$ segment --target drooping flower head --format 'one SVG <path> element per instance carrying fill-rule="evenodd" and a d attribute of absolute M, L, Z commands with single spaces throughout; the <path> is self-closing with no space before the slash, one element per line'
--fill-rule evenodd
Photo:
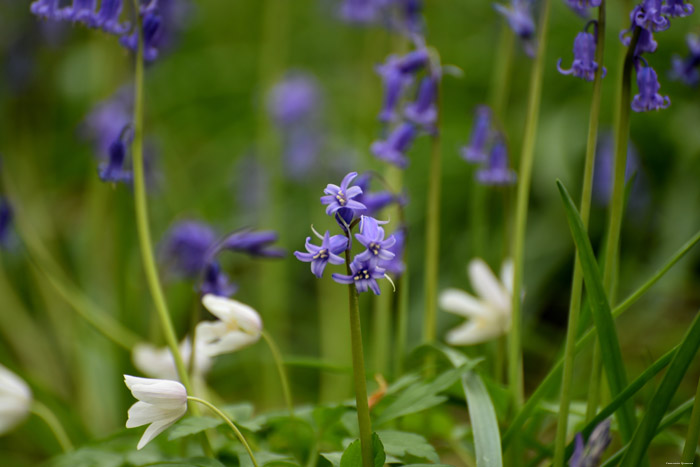
<path fill-rule="evenodd" d="M 0 364 L 0 435 L 4 434 L 11 430 L 27 417 L 30 411 L 32 400 L 32 394 L 30 389 L 26 383 L 18 376 Z"/>
<path fill-rule="evenodd" d="M 643 112 L 653 110 L 666 109 L 670 104 L 670 98 L 667 96 L 662 96 L 657 92 L 661 89 L 658 81 L 658 77 L 654 69 L 649 66 L 640 66 L 637 71 L 637 81 L 639 92 L 633 99 L 631 106 L 635 112 Z"/>
<path fill-rule="evenodd" d="M 347 249 L 348 245 L 348 239 L 343 235 L 337 235 L 331 236 L 329 231 L 326 231 L 323 237 L 319 236 L 322 241 L 320 246 L 311 244 L 311 237 L 307 237 L 305 245 L 307 252 L 294 251 L 294 255 L 298 260 L 311 263 L 311 271 L 316 277 L 321 278 L 325 268 L 328 263 L 336 265 L 344 264 L 345 260 L 339 255 Z"/>
<path fill-rule="evenodd" d="M 13 211 L 11 206 L 9 202 L 4 198 L 0 195 L 0 248 L 6 247 L 8 245 L 8 241 L 10 234 L 12 223 L 13 215 Z"/>
<path fill-rule="evenodd" d="M 479 183 L 486 185 L 506 185 L 515 183 L 517 177 L 514 171 L 509 167 L 508 154 L 508 149 L 502 137 L 497 137 L 494 142 L 490 153 L 488 162 L 483 167 L 477 171 L 476 176 Z"/>
<path fill-rule="evenodd" d="M 263 327 L 262 321 L 259 314 L 251 307 L 235 300 L 213 295 L 205 295 L 202 299 L 202 305 L 219 320 L 214 321 L 201 321 L 196 328 L 196 339 L 197 351 L 201 351 L 206 357 L 212 357 L 223 354 L 234 352 L 253 344 L 259 340 Z"/>
<path fill-rule="evenodd" d="M 96 20 L 95 16 L 96 4 L 96 0 L 73 0 L 72 5 L 62 10 L 61 19 L 63 19 L 74 22 L 80 22 L 90 27 L 95 27 Z"/>
<path fill-rule="evenodd" d="M 35 0 L 30 6 L 30 12 L 35 15 L 42 18 L 56 21 L 62 19 L 62 11 L 59 7 L 60 0 Z"/>
<path fill-rule="evenodd" d="M 357 172 L 351 172 L 346 175 L 339 186 L 332 184 L 328 184 L 324 191 L 325 195 L 320 198 L 321 203 L 326 206 L 326 215 L 333 215 L 341 209 L 344 208 L 351 210 L 355 215 L 366 210 L 366 206 L 359 202 L 353 199 L 362 194 L 362 189 L 357 186 L 351 186 L 352 180 L 357 177 Z"/>
<path fill-rule="evenodd" d="M 466 292 L 456 289 L 449 289 L 442 292 L 439 298 L 440 307 L 449 312 L 468 318 L 467 322 L 448 332 L 446 338 L 447 344 L 462 346 L 478 344 L 490 340 L 507 333 L 510 328 L 511 322 L 513 279 L 514 270 L 512 261 L 508 260 L 504 261 L 501 271 L 501 277 L 499 281 L 485 262 L 477 258 L 470 262 L 468 269 L 471 284 L 477 294 L 476 297 Z"/>
<path fill-rule="evenodd" d="M 404 122 L 395 128 L 384 141 L 378 140 L 372 143 L 370 150 L 378 159 L 388 162 L 400 168 L 405 168 L 408 164 L 408 159 L 405 153 L 410 147 L 416 136 L 416 128 L 414 124 L 408 122 Z"/>
<path fill-rule="evenodd" d="M 700 38 L 693 34 L 687 34 L 686 41 L 689 51 L 689 55 L 684 59 L 678 56 L 674 56 L 672 62 L 672 68 L 671 77 L 681 81 L 691 86 L 697 85 L 700 80 L 700 51 Z"/>
<path fill-rule="evenodd" d="M 651 32 L 658 32 L 666 30 L 670 27 L 670 22 L 667 17 L 663 16 L 662 5 L 662 0 L 644 0 L 641 4 L 636 6 L 631 13 L 631 18 L 634 24 Z"/>
<path fill-rule="evenodd" d="M 85 118 L 80 132 L 82 136 L 93 143 L 98 158 L 106 160 L 109 156 L 110 148 L 115 141 L 120 140 L 125 133 L 125 129 L 131 126 L 133 115 L 133 86 L 123 86 L 106 100 L 96 105 Z"/>
<path fill-rule="evenodd" d="M 332 277 L 335 282 L 343 284 L 355 284 L 358 293 L 362 293 L 371 290 L 376 296 L 381 293 L 377 280 L 386 277 L 384 268 L 379 267 L 377 263 L 370 261 L 363 261 L 356 257 L 350 265 L 351 275 L 346 275 L 333 273 Z"/>
<path fill-rule="evenodd" d="M 286 253 L 284 249 L 272 246 L 278 239 L 278 234 L 273 231 L 256 231 L 245 229 L 233 233 L 226 237 L 218 246 L 216 251 L 228 250 L 248 254 L 255 257 L 278 258 L 284 257 Z"/>
<path fill-rule="evenodd" d="M 596 42 L 595 36 L 591 33 L 585 32 L 581 32 L 575 37 L 573 52 L 574 56 L 574 60 L 571 68 L 567 70 L 561 68 L 562 59 L 559 59 L 557 66 L 558 71 L 565 75 L 573 74 L 573 76 L 589 81 L 594 81 L 595 73 L 598 68 L 598 64 L 595 60 Z M 603 66 L 602 76 L 604 77 L 607 71 Z"/>
<path fill-rule="evenodd" d="M 389 249 L 397 242 L 392 235 L 385 239 L 385 233 L 379 222 L 375 218 L 362 215 L 360 223 L 360 233 L 356 234 L 355 238 L 367 249 L 355 257 L 356 260 L 363 262 L 378 264 L 382 261 L 388 261 L 394 258 L 395 254 Z"/>
<path fill-rule="evenodd" d="M 138 401 L 132 405 L 128 412 L 128 419 L 126 423 L 126 428 L 132 428 L 150 424 L 144 433 L 137 446 L 139 450 L 182 417 L 187 412 L 187 393 L 185 387 L 177 381 L 136 377 L 128 375 L 124 375 L 126 385 Z"/>
<path fill-rule="evenodd" d="M 129 146 L 133 137 L 133 133 L 131 132 L 129 127 L 125 127 L 120 137 L 113 141 L 110 145 L 108 155 L 108 159 L 100 165 L 98 173 L 101 180 L 106 182 L 119 183 L 131 183 L 133 176 L 132 170 L 127 167 L 127 155 Z"/>
<path fill-rule="evenodd" d="M 469 144 L 461 149 L 461 155 L 467 162 L 474 163 L 479 163 L 487 161 L 488 155 L 487 146 L 491 136 L 492 114 L 491 109 L 487 106 L 483 105 L 476 108 L 474 123 L 472 129 L 471 136 Z"/>
<path fill-rule="evenodd" d="M 145 62 L 151 62 L 158 58 L 162 34 L 162 26 L 163 20 L 157 5 L 158 2 L 154 2 L 146 6 L 142 6 L 140 13 L 142 19 L 143 49 L 143 54 Z M 122 46 L 134 52 L 138 50 L 139 32 L 135 30 L 129 34 L 121 36 L 119 41 Z"/>
<path fill-rule="evenodd" d="M 601 0 L 565 0 L 570 9 L 576 13 L 583 17 L 588 17 L 588 9 L 601 6 Z"/>
<path fill-rule="evenodd" d="M 607 419 L 596 426 L 585 445 L 581 433 L 577 433 L 575 439 L 575 449 L 569 462 L 569 467 L 593 467 L 599 465 L 602 457 L 612 438 L 610 434 L 610 427 L 611 423 L 610 419 Z"/>
<path fill-rule="evenodd" d="M 198 221 L 186 220 L 179 222 L 172 226 L 166 234 L 163 244 L 163 255 L 172 264 L 175 271 L 187 278 L 197 278 L 205 267 L 209 263 L 211 250 L 215 243 L 217 238 L 215 231 L 209 225 Z"/>
<path fill-rule="evenodd" d="M 692 4 L 686 2 L 686 0 L 666 0 L 664 5 L 662 7 L 662 13 L 667 15 L 671 17 L 686 17 L 694 12 L 694 8 Z"/>
<path fill-rule="evenodd" d="M 425 129 L 430 133 L 437 131 L 435 125 L 437 118 L 437 107 L 436 103 L 437 93 L 437 79 L 431 75 L 427 75 L 422 80 L 419 86 L 415 102 L 414 102 L 405 107 L 405 117 L 410 121 L 420 126 Z"/>
<path fill-rule="evenodd" d="M 220 262 L 213 260 L 206 264 L 201 278 L 201 282 L 199 286 L 199 291 L 201 295 L 205 295 L 210 294 L 227 298 L 235 294 L 238 289 L 238 285 L 230 281 L 229 277 L 221 270 Z"/>
<path fill-rule="evenodd" d="M 105 31 L 115 35 L 121 35 L 127 32 L 130 28 L 129 23 L 120 23 L 120 17 L 122 9 L 122 0 L 102 0 L 99 11 L 94 20 L 95 26 Z"/>
<path fill-rule="evenodd" d="M 535 23 L 532 14 L 532 5 L 530 0 L 511 0 L 510 6 L 508 7 L 498 3 L 493 4 L 496 11 L 504 16 L 513 32 L 521 39 L 524 49 L 529 56 L 534 56 Z"/>

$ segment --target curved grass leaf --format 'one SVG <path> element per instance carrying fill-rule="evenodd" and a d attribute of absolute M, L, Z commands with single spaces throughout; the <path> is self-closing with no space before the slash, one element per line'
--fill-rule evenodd
<path fill-rule="evenodd" d="M 657 390 L 651 400 L 640 424 L 629 444 L 629 448 L 621 460 L 621 466 L 636 466 L 644 456 L 669 405 L 672 398 L 700 347 L 700 313 L 698 313 L 675 354 Z"/>
<path fill-rule="evenodd" d="M 502 466 L 501 444 L 499 428 L 495 410 L 487 390 L 481 378 L 475 372 L 471 371 L 462 377 L 462 382 L 467 401 L 474 438 L 477 467 L 498 467 Z"/>
<path fill-rule="evenodd" d="M 609 304 L 591 244 L 575 205 L 563 184 L 557 180 L 557 185 L 564 203 L 567 218 L 577 250 L 583 273 L 591 310 L 597 332 L 603 362 L 611 394 L 615 397 L 621 393 L 627 385 L 627 379 L 614 322 Z M 621 405 L 616 413 L 622 436 L 624 440 L 630 440 L 635 426 L 634 412 L 631 403 L 627 402 Z"/>

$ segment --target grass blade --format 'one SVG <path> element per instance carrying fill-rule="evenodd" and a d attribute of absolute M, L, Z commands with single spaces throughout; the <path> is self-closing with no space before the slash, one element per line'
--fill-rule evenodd
<path fill-rule="evenodd" d="M 474 436 L 477 467 L 502 467 L 502 462 L 500 434 L 495 410 L 487 390 L 480 376 L 473 371 L 470 371 L 462 377 L 462 383 L 466 398 Z"/>

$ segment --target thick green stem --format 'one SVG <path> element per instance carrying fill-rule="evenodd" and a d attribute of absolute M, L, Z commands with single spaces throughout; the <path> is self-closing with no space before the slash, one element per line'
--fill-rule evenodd
<path fill-rule="evenodd" d="M 569 409 L 571 398 L 571 388 L 575 359 L 575 347 L 578 330 L 583 280 L 582 269 L 577 254 L 574 268 L 569 316 L 564 354 L 563 374 L 553 462 L 554 467 L 562 467 L 565 462 L 565 454 Z M 588 133 L 580 211 L 581 217 L 584 227 L 588 227 L 591 202 L 593 173 L 594 169 L 600 109 L 604 55 L 605 30 L 606 18 L 605 1 L 603 0 L 598 11 L 597 38 L 595 60 L 599 65 L 595 74 L 589 119 Z"/>
<path fill-rule="evenodd" d="M 363 467 L 373 467 L 373 457 L 371 421 L 369 411 L 363 350 L 361 324 L 359 306 L 359 297 L 355 284 L 348 284 L 349 298 L 349 311 L 351 338 L 353 366 L 354 386 L 355 391 L 362 457 Z M 345 250 L 345 254 L 347 273 L 352 276 L 350 268 L 351 259 L 349 250 Z"/>
<path fill-rule="evenodd" d="M 35 400 L 32 405 L 30 411 L 44 421 L 54 435 L 64 452 L 73 451 L 73 446 L 65 430 L 56 415 L 45 405 Z"/>
<path fill-rule="evenodd" d="M 246 450 L 254 466 L 258 467 L 258 464 L 252 451 L 244 436 L 229 417 L 214 405 L 203 399 L 192 396 L 187 396 L 187 399 L 191 401 L 200 403 L 206 406 L 227 423 Z"/>
<path fill-rule="evenodd" d="M 684 447 L 681 458 L 681 462 L 693 465 L 696 454 L 700 433 L 700 380 L 698 384 L 695 398 L 687 433 Z"/>
<path fill-rule="evenodd" d="M 509 336 L 508 380 L 515 411 L 522 405 L 524 397 L 523 390 L 522 356 L 521 343 L 522 324 L 521 311 L 522 304 L 521 295 L 523 284 L 525 238 L 531 178 L 539 116 L 546 48 L 546 39 L 550 6 L 550 0 L 543 0 L 539 24 L 538 49 L 532 68 L 525 133 L 521 153 L 515 219 L 515 229 L 513 243 L 514 271 L 514 277 L 512 301 L 512 326 Z"/>
<path fill-rule="evenodd" d="M 279 376 L 285 401 L 290 414 L 293 418 L 294 414 L 294 409 L 288 376 L 279 349 L 274 341 L 267 331 L 263 331 L 262 336 L 269 348 L 273 357 Z"/>

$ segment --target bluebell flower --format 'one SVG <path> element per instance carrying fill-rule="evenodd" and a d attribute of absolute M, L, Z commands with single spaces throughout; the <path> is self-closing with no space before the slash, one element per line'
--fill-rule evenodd
<path fill-rule="evenodd" d="M 267 103 L 268 111 L 275 123 L 284 127 L 297 124 L 301 121 L 306 121 L 316 113 L 320 99 L 317 81 L 309 74 L 298 72 L 290 72 L 278 83 L 272 88 L 269 94 Z"/>
<path fill-rule="evenodd" d="M 585 445 L 581 433 L 577 433 L 575 440 L 575 449 L 569 462 L 569 467 L 594 467 L 599 465 L 601 458 L 612 439 L 610 433 L 610 427 L 611 423 L 610 419 L 606 419 L 598 425 L 594 429 Z"/>
<path fill-rule="evenodd" d="M 30 9 L 31 13 L 37 16 L 47 19 L 55 21 L 61 20 L 63 16 L 63 11 L 59 6 L 60 0 L 36 0 L 30 5 Z"/>
<path fill-rule="evenodd" d="M 159 49 L 162 30 L 162 18 L 158 9 L 157 5 L 150 5 L 141 9 L 140 14 L 142 18 L 143 48 L 144 60 L 148 62 L 154 61 L 159 56 Z M 120 37 L 120 45 L 136 53 L 138 46 L 138 30 L 131 33 Z"/>
<path fill-rule="evenodd" d="M 95 152 L 99 158 L 106 159 L 109 155 L 109 150 L 113 142 L 120 138 L 125 127 L 131 124 L 133 116 L 133 86 L 124 86 L 115 93 L 108 99 L 96 105 L 92 111 L 86 117 L 82 125 L 81 134 L 86 138 L 93 141 L 95 146 Z"/>
<path fill-rule="evenodd" d="M 666 0 L 666 4 L 662 6 L 662 13 L 667 15 L 671 17 L 686 17 L 694 12 L 694 8 L 692 4 L 688 3 L 684 0 Z"/>
<path fill-rule="evenodd" d="M 80 22 L 90 27 L 95 27 L 96 25 L 95 13 L 97 0 L 73 0 L 72 5 L 62 10 L 61 19 L 68 20 L 74 22 Z"/>
<path fill-rule="evenodd" d="M 633 10 L 631 14 L 634 24 L 651 32 L 658 32 L 666 30 L 670 27 L 670 22 L 667 17 L 663 16 L 662 5 L 662 0 L 644 0 L 641 4 L 636 6 Z"/>
<path fill-rule="evenodd" d="M 379 264 L 380 261 L 388 261 L 394 258 L 395 254 L 389 249 L 397 242 L 392 235 L 385 239 L 385 233 L 383 229 L 375 218 L 362 215 L 360 223 L 360 233 L 356 234 L 355 238 L 367 249 L 354 258 L 359 261 L 374 263 Z"/>
<path fill-rule="evenodd" d="M 408 160 L 405 153 L 410 147 L 416 135 L 416 128 L 412 123 L 404 122 L 393 130 L 385 141 L 380 140 L 373 142 L 370 148 L 371 152 L 379 159 L 393 164 L 400 168 L 405 168 L 408 164 Z"/>
<path fill-rule="evenodd" d="M 377 66 L 376 70 L 382 79 L 384 91 L 384 95 L 382 107 L 378 117 L 381 122 L 390 122 L 396 120 L 396 108 L 403 92 L 405 87 L 410 83 L 411 79 L 410 75 L 405 74 L 398 68 L 399 58 L 395 56 L 390 56 L 384 64 Z"/>
<path fill-rule="evenodd" d="M 311 237 L 307 237 L 305 243 L 306 253 L 298 251 L 294 252 L 295 257 L 302 262 L 311 262 L 311 271 L 316 277 L 321 278 L 325 268 L 328 263 L 339 265 L 344 263 L 344 259 L 338 255 L 347 250 L 348 244 L 348 239 L 343 235 L 336 235 L 331 237 L 329 231 L 326 231 L 323 237 L 318 236 L 323 241 L 319 247 L 311 243 Z"/>
<path fill-rule="evenodd" d="M 380 262 L 380 266 L 386 270 L 386 272 L 390 273 L 397 277 L 401 276 L 404 272 L 406 267 L 403 257 L 404 253 L 407 231 L 406 227 L 400 227 L 393 232 L 391 236 L 395 239 L 395 243 L 387 249 L 395 255 L 392 259 Z"/>
<path fill-rule="evenodd" d="M 332 215 L 342 208 L 346 208 L 356 213 L 366 210 L 366 206 L 359 202 L 353 199 L 362 194 L 362 188 L 355 186 L 349 186 L 353 179 L 358 176 L 356 172 L 351 172 L 344 177 L 340 186 L 332 184 L 328 184 L 324 191 L 325 195 L 320 198 L 321 203 L 327 206 L 325 214 Z"/>
<path fill-rule="evenodd" d="M 437 92 L 437 81 L 435 77 L 428 75 L 423 78 L 419 86 L 416 101 L 405 107 L 405 115 L 408 120 L 426 129 L 431 133 L 435 131 L 435 123 L 437 119 L 437 108 L 436 104 Z"/>
<path fill-rule="evenodd" d="M 99 169 L 99 176 L 102 181 L 117 183 L 131 183 L 133 176 L 132 171 L 126 167 L 126 162 L 128 147 L 131 141 L 133 134 L 127 126 L 122 132 L 122 135 L 113 141 L 110 146 L 109 153 L 107 161 L 102 164 Z"/>
<path fill-rule="evenodd" d="M 6 247 L 8 243 L 8 240 L 13 217 L 13 211 L 8 201 L 2 197 L 0 197 L 0 247 Z"/>
<path fill-rule="evenodd" d="M 491 126 L 492 114 L 491 109 L 487 106 L 479 106 L 476 110 L 474 123 L 472 129 L 470 143 L 461 149 L 461 155 L 467 162 L 478 163 L 484 162 L 488 160 L 487 145 L 491 136 Z"/>
<path fill-rule="evenodd" d="M 166 234 L 163 242 L 162 251 L 167 260 L 173 264 L 173 271 L 185 277 L 192 279 L 197 278 L 211 261 L 213 249 L 217 239 L 217 234 L 210 226 L 202 222 L 187 220 L 179 222 L 172 226 Z"/>
<path fill-rule="evenodd" d="M 386 277 L 385 270 L 374 263 L 367 261 L 362 261 L 355 257 L 350 266 L 351 275 L 346 275 L 333 273 L 332 277 L 335 282 L 343 284 L 355 284 L 357 291 L 361 293 L 371 290 L 376 295 L 380 295 L 380 289 L 377 280 Z"/>
<path fill-rule="evenodd" d="M 501 137 L 497 137 L 492 147 L 488 161 L 486 165 L 477 171 L 476 176 L 479 183 L 486 185 L 506 185 L 515 183 L 517 178 L 515 173 L 508 165 L 508 153 L 506 144 Z"/>
<path fill-rule="evenodd" d="M 670 104 L 670 98 L 667 96 L 662 96 L 657 92 L 661 89 L 658 81 L 658 77 L 654 69 L 649 66 L 641 66 L 637 71 L 637 81 L 639 94 L 635 95 L 631 104 L 632 109 L 636 112 L 642 112 L 667 108 Z"/>
<path fill-rule="evenodd" d="M 99 11 L 94 20 L 95 27 L 99 28 L 106 32 L 117 35 L 121 35 L 127 32 L 130 27 L 129 23 L 121 23 L 119 21 L 122 9 L 123 0 L 102 0 Z"/>
<path fill-rule="evenodd" d="M 524 49 L 528 55 L 533 56 L 534 52 L 535 23 L 532 14 L 532 6 L 530 0 L 511 0 L 510 8 L 501 4 L 495 3 L 493 4 L 496 11 L 505 17 L 510 27 L 514 32 L 523 42 Z"/>
<path fill-rule="evenodd" d="M 397 196 L 390 192 L 385 190 L 374 192 L 370 192 L 370 185 L 371 173 L 364 173 L 357 178 L 354 184 L 362 189 L 362 194 L 356 197 L 356 200 L 366 206 L 366 211 L 362 211 L 368 216 L 373 216 L 392 203 L 396 201 L 400 201 Z"/>
<path fill-rule="evenodd" d="M 220 264 L 216 261 L 212 261 L 206 264 L 199 289 L 200 294 L 203 295 L 212 294 L 218 296 L 229 297 L 235 294 L 238 288 L 237 284 L 231 282 L 226 274 L 221 271 Z"/>
<path fill-rule="evenodd" d="M 376 0 L 344 0 L 340 9 L 340 14 L 343 19 L 351 23 L 357 23 L 364 24 L 371 23 L 377 20 L 380 12 L 380 6 Z"/>
<path fill-rule="evenodd" d="M 570 9 L 584 18 L 588 18 L 588 9 L 598 7 L 601 5 L 601 0 L 565 0 Z"/>
<path fill-rule="evenodd" d="M 700 72 L 697 67 L 700 67 L 700 38 L 693 34 L 689 34 L 686 38 L 686 40 L 690 53 L 685 59 L 675 55 L 672 60 L 672 68 L 671 77 L 692 86 L 697 85 L 700 80 Z"/>
<path fill-rule="evenodd" d="M 419 33 L 423 27 L 422 12 L 423 6 L 421 0 L 399 0 L 399 4 L 402 16 L 404 28 L 408 33 Z"/>
<path fill-rule="evenodd" d="M 226 237 L 218 246 L 216 251 L 229 250 L 248 254 L 252 256 L 272 258 L 280 258 L 284 257 L 286 253 L 284 249 L 271 246 L 271 244 L 278 240 L 278 236 L 276 232 L 272 231 L 262 231 L 242 230 L 233 233 Z"/>
<path fill-rule="evenodd" d="M 596 44 L 596 40 L 593 34 L 586 32 L 580 32 L 575 38 L 573 51 L 574 59 L 572 66 L 568 71 L 561 68 L 562 59 L 559 59 L 557 66 L 558 71 L 565 75 L 573 74 L 576 77 L 589 81 L 594 81 L 595 73 L 598 68 L 598 64 L 595 60 Z M 603 66 L 602 76 L 605 77 L 607 70 Z"/>
<path fill-rule="evenodd" d="M 400 72 L 407 74 L 415 73 L 428 65 L 430 58 L 428 51 L 425 47 L 419 47 L 406 54 L 398 60 L 396 65 Z"/>

